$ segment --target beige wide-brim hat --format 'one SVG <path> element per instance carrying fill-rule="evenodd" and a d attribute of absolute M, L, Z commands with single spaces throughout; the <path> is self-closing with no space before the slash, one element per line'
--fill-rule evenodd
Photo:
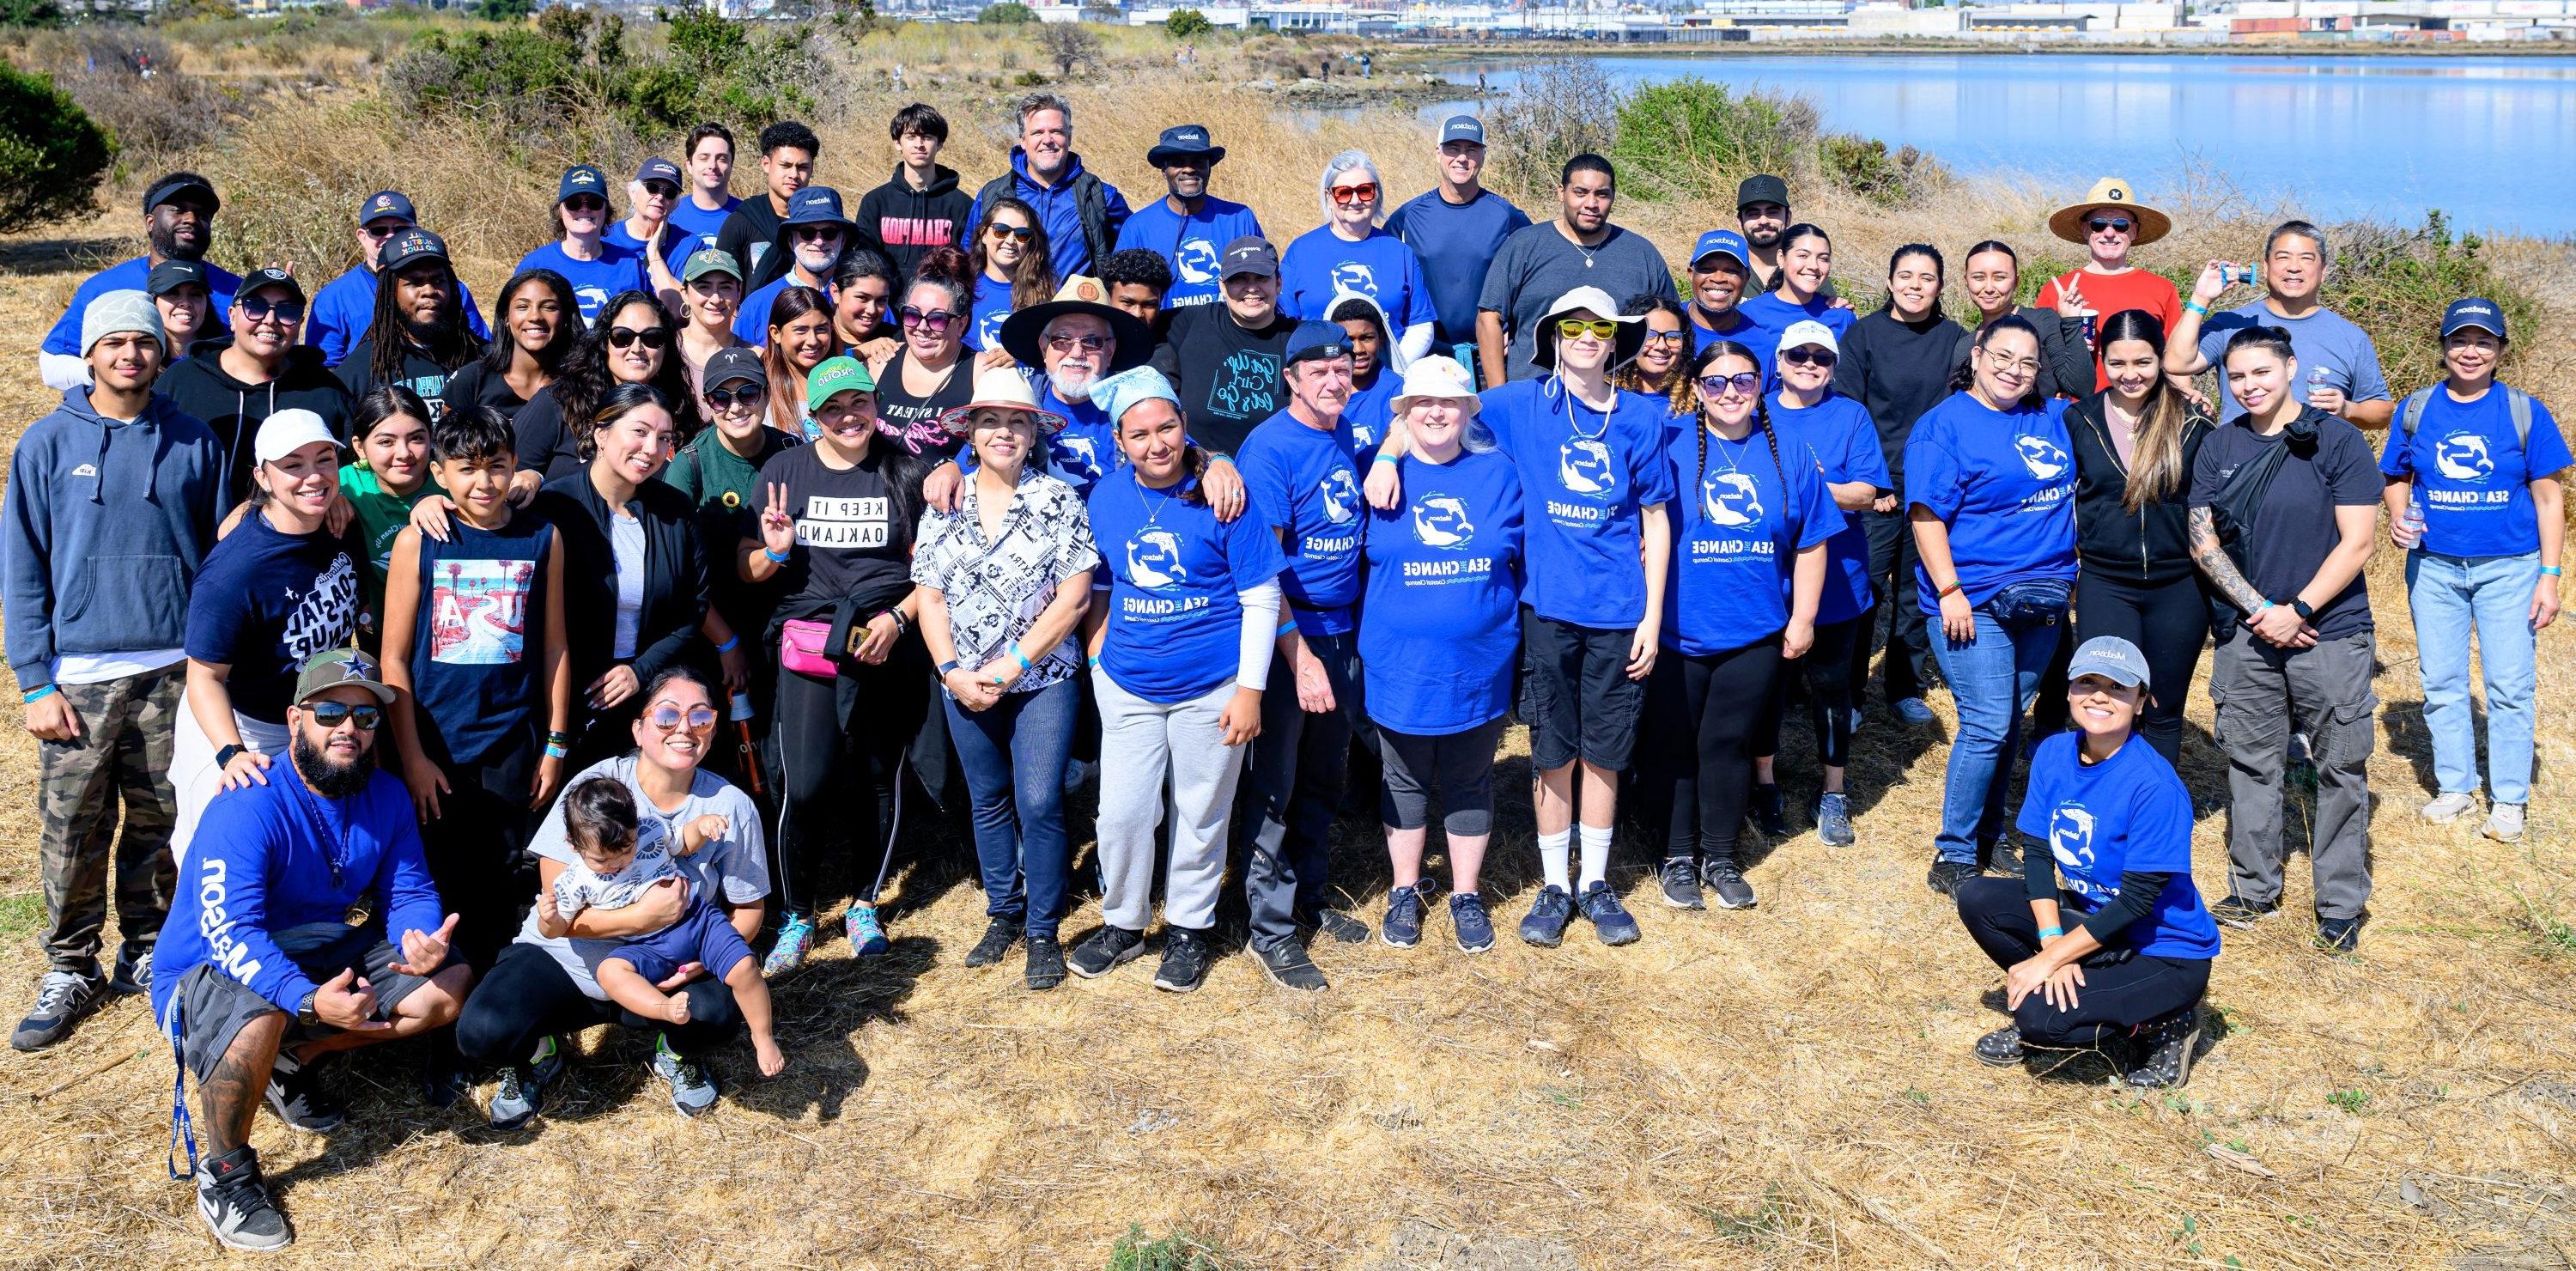
<path fill-rule="evenodd" d="M 1464 369 L 1455 359 L 1444 355 L 1426 357 L 1411 364 L 1404 373 L 1400 391 L 1389 404 L 1393 416 L 1402 417 L 1417 399 L 1448 399 L 1461 401 L 1466 415 L 1471 418 L 1477 414 L 1481 404 L 1479 395 L 1467 378 Z"/>
<path fill-rule="evenodd" d="M 962 437 L 970 435 L 972 415 L 978 410 L 993 409 L 1025 412 L 1033 417 L 1040 432 L 1050 434 L 1060 431 L 1068 423 L 1064 417 L 1039 408 L 1034 390 L 1027 377 L 1015 366 L 997 366 L 979 369 L 975 376 L 972 400 L 942 413 L 938 422 L 951 433 Z"/>
<path fill-rule="evenodd" d="M 2123 178 L 2114 176 L 2097 179 L 2084 200 L 2060 208 L 2048 218 L 2050 230 L 2057 238 L 2081 245 L 2088 241 L 2084 220 L 2097 209 L 2116 208 L 2130 214 L 2137 223 L 2132 246 L 2142 246 L 2156 241 L 2170 233 L 2171 219 L 2165 213 L 2136 202 L 2134 188 Z"/>

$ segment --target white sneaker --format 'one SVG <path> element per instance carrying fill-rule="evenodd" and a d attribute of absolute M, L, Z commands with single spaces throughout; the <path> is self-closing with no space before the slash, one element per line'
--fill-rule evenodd
<path fill-rule="evenodd" d="M 2449 824 L 2476 810 L 2477 802 L 2474 795 L 2465 793 L 2444 793 L 2421 807 L 2420 812 L 2425 820 L 2437 824 Z M 2515 819 L 2518 830 L 2520 817 L 2518 808 Z"/>
<path fill-rule="evenodd" d="M 2519 843 L 2523 833 L 2525 805 L 2498 803 L 2491 808 L 2490 814 L 2480 831 L 2483 836 L 2501 843 Z"/>

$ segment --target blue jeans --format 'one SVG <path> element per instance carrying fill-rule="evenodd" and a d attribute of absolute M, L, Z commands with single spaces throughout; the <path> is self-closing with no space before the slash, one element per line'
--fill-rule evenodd
<path fill-rule="evenodd" d="M 1067 679 L 1032 691 L 1009 693 L 983 712 L 969 712 L 942 693 L 951 725 L 951 736 L 970 792 L 972 824 L 989 918 L 1023 921 L 1027 937 L 1054 937 L 1067 904 L 1069 851 L 1062 804 L 1064 775 L 1079 701 L 1078 685 Z"/>
<path fill-rule="evenodd" d="M 2526 804 L 2533 764 L 2536 634 L 2529 625 L 2529 609 L 2538 579 L 2539 556 L 2457 557 L 2418 550 L 2408 553 L 2406 577 L 2417 642 L 2426 726 L 2432 740 L 2435 772 L 2441 793 L 2474 794 L 2478 788 L 2473 711 L 2470 698 L 2469 661 L 2472 628 L 2478 645 L 2486 691 L 2489 794 L 2496 804 Z"/>
<path fill-rule="evenodd" d="M 1997 842 L 2004 829 L 2003 806 L 2019 723 L 2056 648 L 2064 624 L 2006 626 L 1981 607 L 1974 611 L 1975 633 L 1972 642 L 1956 642 L 1940 632 L 1937 614 L 1928 614 L 1932 650 L 1953 693 L 1958 723 L 1947 764 L 1940 829 L 1936 838 L 1938 859 L 1974 864 L 1981 844 Z"/>

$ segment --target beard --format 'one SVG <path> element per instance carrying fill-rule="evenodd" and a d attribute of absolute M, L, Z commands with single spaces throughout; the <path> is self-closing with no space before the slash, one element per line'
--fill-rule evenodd
<path fill-rule="evenodd" d="M 1075 370 L 1061 367 L 1049 374 L 1050 385 L 1059 398 L 1069 403 L 1087 402 L 1090 398 L 1092 389 L 1099 377 L 1096 371 L 1087 369 Z"/>
<path fill-rule="evenodd" d="M 175 229 L 164 227 L 156 223 L 147 227 L 147 238 L 154 254 L 157 258 L 193 261 L 201 260 L 205 254 L 204 241 L 202 234 L 197 245 L 182 244 L 178 239 Z"/>
<path fill-rule="evenodd" d="M 1783 230 L 1750 231 L 1745 235 L 1748 246 L 1759 249 L 1768 249 L 1777 245 L 1782 237 Z"/>
<path fill-rule="evenodd" d="M 325 798 L 336 800 L 348 798 L 364 789 L 376 771 L 376 761 L 372 745 L 362 748 L 356 758 L 344 764 L 332 761 L 324 751 L 299 729 L 291 744 L 291 755 L 297 771 L 316 792 Z"/>

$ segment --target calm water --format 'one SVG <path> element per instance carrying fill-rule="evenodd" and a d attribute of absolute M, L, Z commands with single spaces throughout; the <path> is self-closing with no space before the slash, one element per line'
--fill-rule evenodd
<path fill-rule="evenodd" d="M 2261 206 L 2281 201 L 2319 220 L 2370 217 L 2411 223 L 2438 207 L 2464 228 L 2576 235 L 2576 57 L 2289 57 L 2102 55 L 1844 55 L 1605 57 L 1597 62 L 1616 84 L 1630 86 L 1696 76 L 1738 87 L 1802 94 L 1816 102 L 1829 128 L 1922 148 L 1962 171 L 2023 171 L 2062 183 L 2076 196 L 2096 175 L 2123 174 L 2151 200 L 2194 168 L 2225 179 Z M 1481 68 L 1492 92 L 1508 90 L 1519 77 L 1514 63 L 1487 62 L 1445 72 L 1454 81 L 1471 82 Z"/>

